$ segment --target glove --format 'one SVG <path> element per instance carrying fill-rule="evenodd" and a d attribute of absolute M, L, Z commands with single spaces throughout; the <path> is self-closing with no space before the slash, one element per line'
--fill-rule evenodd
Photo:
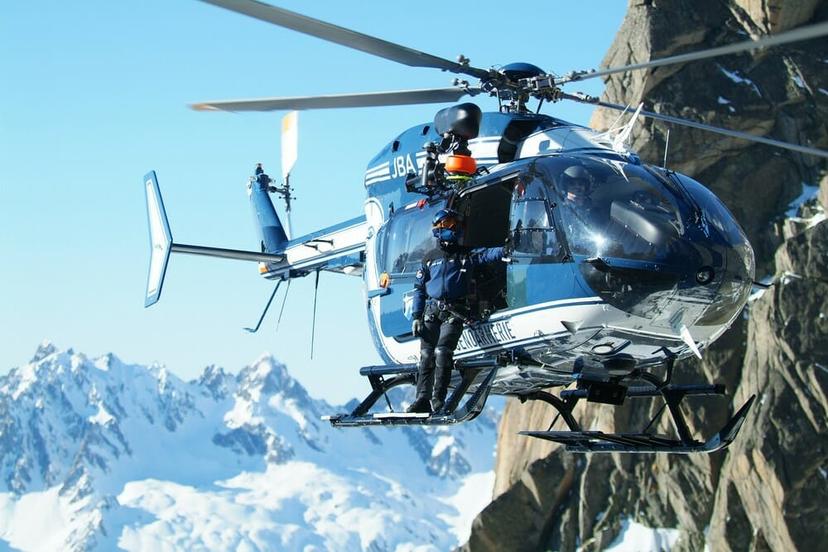
<path fill-rule="evenodd" d="M 506 238 L 503 249 L 503 258 L 510 258 L 512 253 L 514 249 L 514 241 L 510 238 Z"/>
<path fill-rule="evenodd" d="M 421 319 L 417 318 L 413 320 L 412 325 L 412 334 L 417 337 L 420 333 L 423 327 L 423 323 Z"/>
<path fill-rule="evenodd" d="M 514 250 L 515 246 L 514 241 L 510 238 L 506 238 L 503 249 L 503 255 L 502 260 L 506 263 L 512 263 L 512 254 Z"/>

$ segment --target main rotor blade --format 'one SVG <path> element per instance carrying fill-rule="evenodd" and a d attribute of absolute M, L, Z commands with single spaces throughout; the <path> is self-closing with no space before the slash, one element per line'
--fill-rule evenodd
<path fill-rule="evenodd" d="M 639 115 L 654 119 L 707 131 L 731 137 L 760 143 L 812 155 L 828 158 L 828 151 L 818 149 L 755 135 L 739 131 L 730 130 L 701 123 L 690 120 L 642 110 Z M 595 98 L 563 94 L 563 98 L 581 103 L 587 103 L 619 111 L 624 111 L 628 109 L 626 106 L 600 101 Z"/>
<path fill-rule="evenodd" d="M 760 48 L 764 48 L 821 37 L 828 34 L 828 21 L 791 30 L 786 32 L 715 48 L 667 57 L 646 62 L 611 68 L 585 73 L 575 73 L 562 77 L 558 84 L 574 81 L 584 80 L 622 72 L 644 69 L 711 58 Z"/>
<path fill-rule="evenodd" d="M 347 47 L 410 66 L 435 68 L 456 73 L 466 74 L 478 78 L 488 77 L 489 71 L 468 66 L 416 50 L 381 39 L 254 0 L 201 0 L 208 3 L 267 22 Z"/>
<path fill-rule="evenodd" d="M 265 111 L 345 108 L 455 102 L 465 95 L 475 95 L 482 91 L 478 88 L 453 88 L 422 89 L 366 93 L 297 97 L 228 100 L 198 103 L 191 106 L 194 110 L 205 111 L 211 110 L 232 111 Z"/>

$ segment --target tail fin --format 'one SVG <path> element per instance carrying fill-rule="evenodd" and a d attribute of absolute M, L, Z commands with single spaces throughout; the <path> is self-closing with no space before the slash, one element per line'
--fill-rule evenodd
<path fill-rule="evenodd" d="M 144 178 L 147 207 L 148 221 L 151 252 L 145 299 L 145 307 L 152 305 L 159 300 L 172 244 L 172 237 L 163 203 L 155 172 L 151 171 Z"/>
<path fill-rule="evenodd" d="M 151 171 L 144 177 L 144 184 L 146 197 L 151 251 L 150 262 L 145 298 L 145 307 L 149 307 L 159 300 L 170 254 L 174 252 L 187 254 L 258 262 L 281 263 L 285 261 L 285 255 L 269 252 L 251 251 L 174 243 L 171 234 L 167 217 L 155 172 Z M 273 217 L 275 221 L 261 217 L 263 241 L 273 251 L 282 247 L 288 241 L 274 210 Z M 265 199 L 273 210 L 265 191 Z M 265 223 L 272 225 L 269 228 Z"/>

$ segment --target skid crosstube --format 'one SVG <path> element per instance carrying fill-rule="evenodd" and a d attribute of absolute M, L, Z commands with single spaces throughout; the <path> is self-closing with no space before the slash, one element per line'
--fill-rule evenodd
<path fill-rule="evenodd" d="M 431 415 L 419 413 L 394 412 L 386 394 L 391 388 L 405 384 L 414 385 L 417 368 L 415 364 L 391 366 L 373 366 L 362 368 L 360 374 L 368 377 L 372 387 L 371 393 L 349 414 L 339 414 L 322 417 L 336 427 L 386 426 L 407 425 L 450 425 L 474 419 L 482 412 L 498 367 L 497 363 L 491 360 L 458 362 L 456 367 L 461 376 L 458 384 L 454 386 L 446 402 L 444 413 Z M 368 412 L 381 397 L 385 397 L 388 408 L 387 412 L 372 413 Z M 472 386 L 476 387 L 467 400 L 460 406 L 460 401 Z"/>
<path fill-rule="evenodd" d="M 599 431 L 583 431 L 571 413 L 575 403 L 584 395 L 576 390 L 563 399 L 544 392 L 538 392 L 522 398 L 526 400 L 541 400 L 553 406 L 560 413 L 570 431 L 520 431 L 522 435 L 544 439 L 565 445 L 568 452 L 666 453 L 710 453 L 727 447 L 735 438 L 742 426 L 756 395 L 751 396 L 720 431 L 704 442 L 695 440 L 691 435 L 679 407 L 680 400 L 689 395 L 724 395 L 723 385 L 669 385 L 662 388 L 629 388 L 627 395 L 634 398 L 662 396 L 673 420 L 678 439 L 645 432 L 659 417 L 663 409 L 659 410 L 642 433 L 606 433 Z"/>

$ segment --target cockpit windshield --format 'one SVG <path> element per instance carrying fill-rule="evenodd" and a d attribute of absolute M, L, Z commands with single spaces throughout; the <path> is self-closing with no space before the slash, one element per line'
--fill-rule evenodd
<path fill-rule="evenodd" d="M 661 303 L 675 296 L 692 297 L 694 306 L 709 304 L 694 322 L 699 325 L 726 324 L 744 304 L 754 275 L 754 260 L 750 244 L 732 215 L 715 195 L 691 178 L 628 162 L 591 156 L 560 156 L 539 158 L 528 171 L 531 181 L 526 190 L 542 182 L 558 233 L 571 255 L 582 258 L 578 266 L 588 285 L 615 307 L 642 316 L 650 316 L 659 311 Z"/>
<path fill-rule="evenodd" d="M 673 191 L 643 167 L 618 161 L 587 157 L 558 156 L 539 160 L 535 167 L 537 177 L 544 181 L 551 201 L 555 203 L 561 218 L 562 229 L 572 253 L 592 257 L 617 257 L 653 260 L 662 256 L 660 252 L 669 250 L 672 243 L 684 234 L 685 226 L 680 208 L 682 202 Z"/>

